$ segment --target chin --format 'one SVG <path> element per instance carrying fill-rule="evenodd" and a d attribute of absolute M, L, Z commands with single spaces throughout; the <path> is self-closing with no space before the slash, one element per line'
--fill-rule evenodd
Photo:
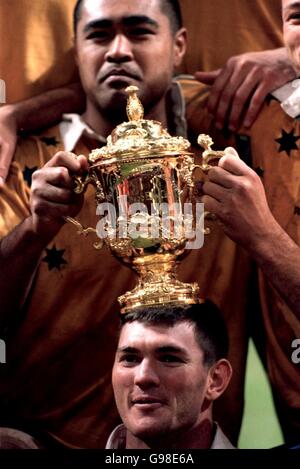
<path fill-rule="evenodd" d="M 108 118 L 113 120 L 117 120 L 120 122 L 127 121 L 126 107 L 127 101 L 127 94 L 124 89 L 120 89 L 116 90 L 112 90 L 102 91 L 97 102 L 97 106 L 101 113 L 105 113 Z"/>
<path fill-rule="evenodd" d="M 162 441 L 164 436 L 165 436 L 165 431 L 163 430 L 161 431 L 155 427 L 156 428 L 140 429 L 134 433 L 132 433 L 135 437 L 136 438 L 144 442 L 149 446 L 153 445 L 155 441 L 157 445 L 158 441 Z"/>
<path fill-rule="evenodd" d="M 154 422 L 146 424 L 147 423 L 136 425 L 128 425 L 128 427 L 127 427 L 132 434 L 137 438 L 146 442 L 150 440 L 156 440 L 164 437 L 168 428 L 168 425 L 163 425 L 160 421 L 160 425 L 157 424 L 157 422 L 153 423 Z"/>

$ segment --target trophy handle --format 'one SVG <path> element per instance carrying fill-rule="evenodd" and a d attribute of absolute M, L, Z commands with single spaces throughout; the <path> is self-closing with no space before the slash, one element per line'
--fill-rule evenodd
<path fill-rule="evenodd" d="M 193 174 L 196 169 L 200 169 L 205 175 L 211 168 L 212 170 L 213 166 L 209 164 L 210 161 L 220 159 L 225 155 L 225 151 L 218 151 L 211 149 L 212 144 L 213 146 L 213 141 L 210 136 L 204 134 L 200 134 L 197 141 L 198 143 L 204 150 L 202 154 L 202 164 L 197 165 L 193 162 L 189 161 L 184 167 L 184 177 L 190 188 L 194 188 L 194 183 L 192 177 Z"/>
<path fill-rule="evenodd" d="M 104 196 L 103 195 L 103 191 L 101 186 L 94 173 L 83 176 L 73 176 L 74 183 L 74 187 L 73 191 L 77 194 L 81 194 L 85 192 L 86 189 L 89 184 L 93 184 L 96 188 L 100 189 L 100 197 Z M 63 216 L 64 220 L 77 228 L 77 234 L 80 235 L 87 236 L 91 233 L 97 233 L 96 229 L 91 227 L 84 228 L 80 222 L 74 218 L 69 216 Z M 94 248 L 98 250 L 102 249 L 103 245 L 103 241 L 100 241 L 93 244 Z"/>
<path fill-rule="evenodd" d="M 211 160 L 220 159 L 225 155 L 225 151 L 216 151 L 211 149 L 211 147 L 214 143 L 210 136 L 209 136 L 205 134 L 200 134 L 197 141 L 199 145 L 203 148 L 204 148 L 204 151 L 202 155 L 202 164 L 198 166 L 205 174 L 208 171 L 213 167 L 209 163 Z"/>
<path fill-rule="evenodd" d="M 202 154 L 202 162 L 199 166 L 193 163 L 190 167 L 190 181 L 192 181 L 190 188 L 192 188 L 194 184 L 192 180 L 192 175 L 196 169 L 200 169 L 205 175 L 213 166 L 209 164 L 210 161 L 220 159 L 225 155 L 225 151 L 216 151 L 211 148 L 214 142 L 211 137 L 205 134 L 200 134 L 197 141 L 199 145 L 204 148 L 204 152 Z M 208 219 L 212 220 L 216 219 L 215 215 L 207 211 L 203 212 L 203 220 Z M 204 228 L 204 234 L 210 234 L 210 228 Z"/>

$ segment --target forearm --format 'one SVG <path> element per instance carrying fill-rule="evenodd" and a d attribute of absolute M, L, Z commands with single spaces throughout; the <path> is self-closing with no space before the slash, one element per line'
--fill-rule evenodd
<path fill-rule="evenodd" d="M 50 240 L 37 235 L 32 228 L 32 223 L 31 216 L 19 225 L 8 235 L 0 241 L 0 329 L 5 328 L 12 318 L 20 309 L 24 303 L 43 250 Z"/>
<path fill-rule="evenodd" d="M 253 243 L 249 250 L 264 274 L 299 320 L 300 320 L 300 248 L 274 220 L 274 224 L 272 228 L 272 232 L 268 233 L 258 244 Z"/>
<path fill-rule="evenodd" d="M 14 117 L 18 131 L 22 129 L 30 131 L 46 127 L 56 123 L 60 120 L 63 113 L 72 112 L 84 112 L 85 100 L 81 86 L 78 82 L 62 88 L 61 88 L 48 91 L 42 94 L 29 99 L 12 104 L 6 106 L 8 112 Z"/>

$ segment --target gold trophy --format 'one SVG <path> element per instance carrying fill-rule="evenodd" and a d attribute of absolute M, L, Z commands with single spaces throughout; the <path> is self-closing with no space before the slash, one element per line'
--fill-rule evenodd
<path fill-rule="evenodd" d="M 114 255 L 130 265 L 138 273 L 139 281 L 136 287 L 118 298 L 123 314 L 137 307 L 164 304 L 192 304 L 200 302 L 198 284 L 181 283 L 176 277 L 176 267 L 188 243 L 187 231 L 192 234 L 203 229 L 204 213 L 196 220 L 192 194 L 194 185 L 193 175 L 196 168 L 206 171 L 210 168 L 209 161 L 222 157 L 224 153 L 211 150 L 212 141 L 209 136 L 199 135 L 198 142 L 204 149 L 201 166 L 194 165 L 194 156 L 190 151 L 190 142 L 182 137 L 171 137 L 158 121 L 144 120 L 144 109 L 137 95 L 138 87 L 131 86 L 126 89 L 128 94 L 127 113 L 129 121 L 117 126 L 107 140 L 107 146 L 92 151 L 89 156 L 90 169 L 86 177 L 75 177 L 75 193 L 82 193 L 90 182 L 95 185 L 97 212 L 101 217 L 96 228 L 83 228 L 80 223 L 70 217 L 66 219 L 77 226 L 79 234 L 97 233 L 101 241 L 94 245 L 98 250 L 106 243 Z M 187 215 L 183 212 L 185 204 L 192 208 Z"/>

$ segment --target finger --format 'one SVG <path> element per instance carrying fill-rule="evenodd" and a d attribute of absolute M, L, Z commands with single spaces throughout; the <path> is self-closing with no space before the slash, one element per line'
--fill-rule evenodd
<path fill-rule="evenodd" d="M 266 84 L 260 84 L 255 91 L 251 99 L 248 110 L 247 111 L 244 118 L 243 125 L 247 128 L 251 127 L 254 122 L 256 119 L 260 111 L 269 92 Z"/>
<path fill-rule="evenodd" d="M 6 145 L 4 144 L 0 146 L 1 154 L 0 177 L 3 179 L 4 183 L 7 177 L 12 160 L 14 155 L 15 147 L 16 146 Z"/>
<path fill-rule="evenodd" d="M 225 187 L 221 186 L 220 185 L 210 181 L 206 181 L 203 186 L 203 190 L 204 194 L 209 196 L 220 202 L 226 197 L 226 193 L 227 189 Z"/>
<path fill-rule="evenodd" d="M 80 173 L 82 170 L 83 162 L 83 158 L 86 158 L 81 155 L 78 157 L 74 153 L 68 152 L 58 152 L 51 160 L 47 162 L 45 166 L 48 167 L 59 167 L 59 166 L 67 168 L 71 173 Z"/>
<path fill-rule="evenodd" d="M 8 173 L 10 164 L 7 166 L 3 164 L 2 164 L 0 168 L 0 178 L 3 182 L 3 184 L 5 183 Z M 1 163 L 3 163 L 2 160 Z"/>
<path fill-rule="evenodd" d="M 223 188 L 228 189 L 232 188 L 233 184 L 233 178 L 232 173 L 218 166 L 213 168 L 208 172 L 208 177 L 207 175 L 208 181 L 209 181 L 223 187 Z"/>
<path fill-rule="evenodd" d="M 0 176 L 0 188 L 2 185 L 3 187 L 5 183 L 5 179 L 4 178 Z"/>
<path fill-rule="evenodd" d="M 76 158 L 79 163 L 81 167 L 81 172 L 87 171 L 89 170 L 89 166 L 88 159 L 83 155 L 78 155 Z"/>
<path fill-rule="evenodd" d="M 218 104 L 221 96 L 226 86 L 231 74 L 232 73 L 230 68 L 228 67 L 224 67 L 220 72 L 211 88 L 208 100 L 208 109 L 210 113 L 215 114 L 217 109 Z"/>
<path fill-rule="evenodd" d="M 248 174 L 251 170 L 241 159 L 230 153 L 227 153 L 225 156 L 220 159 L 219 163 L 219 167 L 222 168 L 233 175 L 238 176 L 243 176 Z"/>
<path fill-rule="evenodd" d="M 237 130 L 238 126 L 240 125 L 242 116 L 251 106 L 249 103 L 252 99 L 256 89 L 260 84 L 260 76 L 257 72 L 257 68 L 253 68 L 241 83 L 234 96 L 232 100 L 231 110 L 229 115 L 228 120 L 229 129 L 233 131 Z"/>
<path fill-rule="evenodd" d="M 32 191 L 32 196 L 40 200 L 47 200 L 45 201 L 61 204 L 72 204 L 76 202 L 78 196 L 71 190 L 59 187 L 54 186 L 49 184 L 44 185 L 46 186 L 40 187 L 34 187 Z"/>
<path fill-rule="evenodd" d="M 235 148 L 231 147 L 226 147 L 224 151 L 225 155 L 231 155 L 235 157 L 236 158 L 240 159 L 239 155 L 236 150 Z"/>
<path fill-rule="evenodd" d="M 220 202 L 218 201 L 214 198 L 208 195 L 204 195 L 206 196 L 203 196 L 202 200 L 204 204 L 205 210 L 211 212 L 209 213 L 217 214 L 219 213 L 220 207 Z"/>
<path fill-rule="evenodd" d="M 231 110 L 233 103 L 236 98 L 236 94 L 243 82 L 243 75 L 238 68 L 234 68 L 221 93 L 218 105 L 215 111 L 216 116 L 215 121 L 216 119 L 216 127 L 224 127 L 226 122 L 227 117 Z"/>
<path fill-rule="evenodd" d="M 33 203 L 32 210 L 37 216 L 42 217 L 46 217 L 50 220 L 53 218 L 60 218 L 66 216 L 68 216 L 74 212 L 75 204 L 61 204 L 49 201 L 44 201 L 37 204 Z"/>
<path fill-rule="evenodd" d="M 214 83 L 220 72 L 220 69 L 212 71 L 208 72 L 205 72 L 199 71 L 194 74 L 196 75 L 194 75 L 197 80 L 208 85 L 212 85 Z"/>
<path fill-rule="evenodd" d="M 69 173 L 68 168 L 61 166 L 59 167 L 44 167 L 40 170 L 33 173 L 32 178 L 32 190 L 34 190 L 35 185 L 43 187 L 47 184 L 50 184 L 55 186 L 62 187 L 69 189 L 73 188 L 74 184 L 73 180 Z"/>

